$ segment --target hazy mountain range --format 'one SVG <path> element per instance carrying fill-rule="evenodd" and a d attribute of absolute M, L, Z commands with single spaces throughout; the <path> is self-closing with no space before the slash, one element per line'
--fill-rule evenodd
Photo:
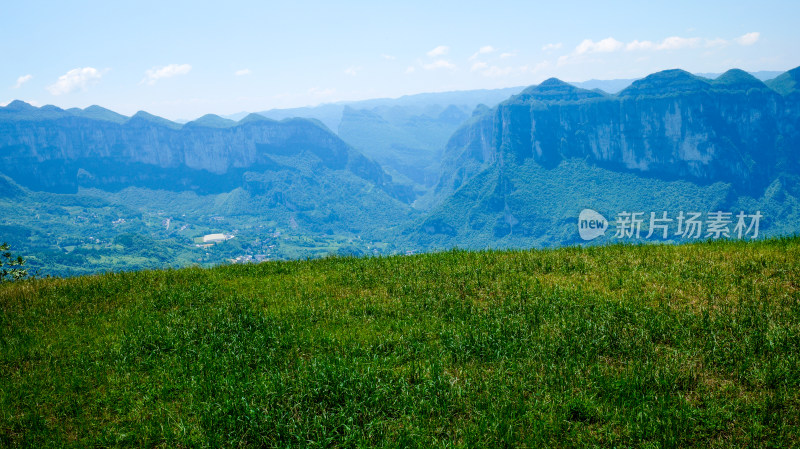
<path fill-rule="evenodd" d="M 328 104 L 312 107 L 278 109 L 256 112 L 266 117 L 278 120 L 293 117 L 301 117 L 319 120 L 355 148 L 379 162 L 400 182 L 410 184 L 418 190 L 430 188 L 438 178 L 443 147 L 461 123 L 471 116 L 477 106 L 493 107 L 513 95 L 519 94 L 527 86 L 519 86 L 510 88 L 417 94 L 393 99 L 376 99 Z M 577 87 L 590 90 L 599 89 L 607 93 L 615 94 L 631 85 L 637 79 L 616 79 L 612 80 L 593 80 L 569 83 Z M 781 72 L 769 71 L 751 72 L 759 80 L 767 80 L 777 77 Z M 715 79 L 721 74 L 703 73 L 696 76 Z M 246 117 L 246 112 L 227 117 L 236 120 Z"/>
<path fill-rule="evenodd" d="M 712 78 L 672 69 L 633 81 L 616 93 L 609 93 L 625 81 L 582 83 L 587 89 L 553 79 L 525 88 L 439 93 L 250 114 L 235 120 L 210 114 L 182 125 L 141 111 L 130 118 L 97 106 L 65 110 L 50 105 L 38 108 L 16 101 L 0 109 L 1 240 L 10 240 L 53 273 L 72 273 L 71 269 L 93 270 L 219 262 L 228 258 L 263 253 L 273 258 L 314 257 L 332 252 L 377 254 L 451 247 L 543 246 L 580 243 L 575 228 L 579 210 L 589 207 L 611 218 L 619 211 L 759 210 L 764 213 L 762 236 L 797 232 L 799 221 L 800 94 L 797 87 L 800 68 L 781 74 L 756 73 L 767 81 L 737 69 Z M 240 238 L 212 248 L 193 246 L 193 239 L 206 232 L 230 232 Z M 135 259 L 127 246 L 137 246 Z M 596 242 L 611 241 L 609 234 Z"/>
<path fill-rule="evenodd" d="M 530 88 L 475 117 L 457 131 L 447 144 L 440 179 L 427 201 L 436 206 L 421 222 L 409 228 L 410 242 L 422 242 L 422 247 L 432 245 L 511 246 L 530 244 L 531 239 L 541 245 L 578 243 L 573 223 L 582 208 L 592 208 L 612 217 L 618 211 L 769 210 L 764 230 L 796 233 L 798 221 L 800 134 L 800 96 L 795 83 L 800 76 L 800 69 L 791 70 L 766 84 L 741 70 L 731 70 L 711 81 L 680 70 L 663 71 L 639 80 L 616 95 L 580 89 L 553 78 Z"/>

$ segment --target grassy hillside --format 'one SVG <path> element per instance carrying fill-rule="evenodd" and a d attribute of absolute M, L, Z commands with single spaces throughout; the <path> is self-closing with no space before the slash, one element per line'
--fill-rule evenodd
<path fill-rule="evenodd" d="M 451 252 L 405 257 L 359 259 L 343 258 L 117 274 L 0 284 L 0 446 L 74 447 L 105 446 L 219 447 L 254 446 L 500 447 L 587 446 L 687 447 L 798 446 L 800 436 L 800 237 L 756 242 L 720 242 L 673 246 L 616 246 L 504 252 Z"/>

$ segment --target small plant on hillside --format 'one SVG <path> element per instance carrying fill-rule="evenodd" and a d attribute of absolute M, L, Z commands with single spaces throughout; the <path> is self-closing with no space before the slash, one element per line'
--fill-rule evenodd
<path fill-rule="evenodd" d="M 23 257 L 19 256 L 14 257 L 10 251 L 10 247 L 8 243 L 2 243 L 0 246 L 0 282 L 20 280 L 28 277 L 27 269 L 23 268 L 25 261 Z"/>

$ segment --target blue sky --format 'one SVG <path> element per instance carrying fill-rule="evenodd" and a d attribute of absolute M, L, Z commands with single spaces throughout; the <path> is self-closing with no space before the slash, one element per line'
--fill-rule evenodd
<path fill-rule="evenodd" d="M 636 2 L 632 1 L 422 2 L 284 2 L 250 1 L 207 2 L 25 1 L 5 0 L 0 7 L 0 106 L 17 98 L 37 105 L 52 104 L 66 108 L 98 104 L 128 115 L 143 110 L 172 119 L 192 119 L 207 113 L 223 114 L 427 92 L 531 85 L 553 76 L 569 81 L 640 77 L 662 69 L 681 68 L 694 72 L 721 72 L 734 67 L 750 70 L 787 70 L 800 65 L 800 1 L 731 2 L 705 1 Z"/>

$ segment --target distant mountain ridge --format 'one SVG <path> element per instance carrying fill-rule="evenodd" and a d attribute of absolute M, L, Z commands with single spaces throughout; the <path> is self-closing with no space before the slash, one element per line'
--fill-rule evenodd
<path fill-rule="evenodd" d="M 309 107 L 266 110 L 257 113 L 273 119 L 282 119 L 295 116 L 317 119 L 355 148 L 377 161 L 398 180 L 409 183 L 421 194 L 435 185 L 440 171 L 444 148 L 449 138 L 458 128 L 480 106 L 493 107 L 513 95 L 517 95 L 524 90 L 524 86 L 507 88 L 457 91 L 408 95 L 402 97 L 340 102 Z M 577 87 L 589 90 L 599 89 L 608 93 L 615 94 L 631 85 L 637 79 L 617 79 L 613 80 L 595 80 L 568 83 Z M 754 76 L 762 80 L 777 77 L 781 72 L 753 72 Z M 697 75 L 716 79 L 719 74 L 706 74 Z M 245 114 L 237 114 L 228 118 L 241 119 Z"/>
<path fill-rule="evenodd" d="M 341 114 L 338 133 L 400 176 L 409 176 L 421 185 L 449 176 L 447 167 L 437 176 L 440 158 L 453 159 L 452 149 L 443 152 L 444 142 L 458 138 L 460 132 L 450 132 L 466 121 L 484 121 L 492 103 L 510 93 L 516 93 L 501 106 L 505 110 L 512 106 L 518 107 L 530 99 L 535 102 L 568 102 L 661 95 L 680 93 L 750 89 L 770 97 L 771 88 L 785 96 L 795 92 L 798 68 L 775 77 L 765 84 L 743 71 L 729 71 L 712 80 L 682 71 L 667 71 L 638 80 L 614 96 L 598 90 L 579 89 L 575 85 L 598 83 L 596 79 L 583 83 L 565 83 L 552 78 L 535 87 L 409 95 L 396 99 L 378 99 L 249 114 L 237 121 L 212 114 L 181 124 L 141 111 L 129 118 L 99 106 L 64 110 L 51 105 L 38 108 L 17 100 L 0 109 L 0 124 L 7 130 L 0 139 L 0 145 L 10 149 L 1 157 L 6 161 L 29 157 L 31 161 L 44 162 L 59 159 L 72 160 L 88 157 L 111 157 L 165 168 L 178 166 L 220 174 L 263 162 L 270 166 L 273 162 L 267 154 L 256 150 L 256 141 L 305 134 L 334 146 L 340 154 L 331 158 L 348 158 L 334 135 L 325 132 L 326 113 Z M 38 127 L 38 135 L 26 143 L 36 142 L 42 149 L 25 143 L 14 140 L 37 128 L 30 124 L 56 121 L 70 128 L 80 129 L 90 121 L 99 127 L 93 135 L 84 129 L 77 135 L 51 135 L 58 128 Z M 384 187 L 391 184 L 390 178 L 372 164 L 369 179 Z M 278 117 L 304 112 L 312 121 L 285 120 L 281 123 L 264 117 L 265 113 Z M 212 146 L 186 145 L 179 136 L 217 141 Z M 255 129 L 263 133 L 257 138 L 234 131 L 253 123 L 261 123 Z M 150 136 L 140 141 L 126 140 L 126 130 L 148 131 Z M 57 139 L 60 157 L 44 150 L 50 138 Z M 536 157 L 545 164 L 554 153 L 546 151 Z M 607 163 L 618 163 L 625 157 L 609 155 Z M 674 172 L 675 176 L 692 175 L 694 169 L 684 168 L 683 172 Z M 754 72 L 763 79 L 778 72 Z M 76 187 L 68 181 L 71 177 L 57 176 L 57 180 Z M 629 169 L 642 162 L 625 161 Z M 396 193 L 404 189 L 396 186 L 388 189 Z M 279 130 L 294 130 L 280 137 Z M 402 193 L 404 200 L 414 197 L 409 193 Z M 437 192 L 442 190 L 442 179 L 438 180 Z M 103 144 L 100 134 L 111 140 Z M 370 164 L 358 162 L 356 166 L 366 167 Z M 39 187 L 48 188 L 45 181 Z"/>
<path fill-rule="evenodd" d="M 440 179 L 430 196 L 423 199 L 432 212 L 407 229 L 408 242 L 441 247 L 464 244 L 471 247 L 536 244 L 543 245 L 580 243 L 573 228 L 581 207 L 607 211 L 634 210 L 713 210 L 752 207 L 771 211 L 771 229 L 798 230 L 800 181 L 800 97 L 794 84 L 798 68 L 780 76 L 781 94 L 745 71 L 733 69 L 711 80 L 678 69 L 659 72 L 638 80 L 615 95 L 580 88 L 556 79 L 548 79 L 475 116 L 455 132 L 446 147 Z"/>
<path fill-rule="evenodd" d="M 22 185 L 37 190 L 73 192 L 80 186 L 117 189 L 130 186 L 211 192 L 227 191 L 242 186 L 244 173 L 251 171 L 293 169 L 296 164 L 310 162 L 328 170 L 345 170 L 378 187 L 392 196 L 410 202 L 410 191 L 395 185 L 379 165 L 356 151 L 328 130 L 311 120 L 295 118 L 278 122 L 253 113 L 236 123 L 211 114 L 183 125 L 141 111 L 129 118 L 95 106 L 85 109 L 64 110 L 53 106 L 37 108 L 17 100 L 0 110 L 0 158 L 4 172 Z"/>
<path fill-rule="evenodd" d="M 505 88 L 468 90 L 424 93 L 407 95 L 395 98 L 383 98 L 363 100 L 345 101 L 293 108 L 277 108 L 255 112 L 270 118 L 278 120 L 291 117 L 317 118 L 336 133 L 345 107 L 353 109 L 371 109 L 377 107 L 411 106 L 418 107 L 426 107 L 432 105 L 457 105 L 484 104 L 491 107 L 513 95 L 517 94 L 528 86 L 515 86 Z M 598 89 L 614 94 L 622 90 L 640 78 L 630 78 L 626 79 L 592 79 L 584 81 L 568 81 L 568 83 L 587 90 Z M 775 78 L 784 73 L 779 71 L 754 71 L 749 73 L 758 79 L 765 82 Z M 249 112 L 241 112 L 224 116 L 225 118 L 237 121 L 249 114 Z M 722 73 L 697 73 L 694 75 L 708 78 L 717 78 Z"/>
<path fill-rule="evenodd" d="M 97 106 L 64 110 L 50 105 L 39 108 L 17 101 L 0 108 L 0 204 L 7 218 L 0 230 L 60 260 L 64 272 L 83 255 L 114 264 L 106 257 L 124 250 L 111 245 L 120 219 L 128 219 L 127 233 L 145 225 L 151 237 L 180 235 L 170 246 L 184 257 L 208 261 L 203 251 L 191 249 L 198 232 L 243 232 L 227 246 L 230 256 L 272 253 L 287 257 L 327 254 L 377 254 L 458 247 L 531 247 L 584 244 L 576 231 L 577 216 L 586 207 L 612 220 L 618 211 L 693 211 L 762 212 L 762 236 L 800 232 L 800 67 L 765 82 L 744 71 L 733 69 L 711 79 L 681 70 L 665 70 L 634 81 L 614 95 L 597 88 L 584 89 L 554 78 L 519 90 L 496 104 L 441 103 L 435 94 L 403 100 L 403 105 L 380 99 L 363 109 L 343 104 L 337 136 L 320 118 L 288 118 L 278 121 L 253 113 L 235 120 L 209 114 L 182 125 L 142 111 L 127 117 Z M 68 226 L 72 236 L 68 246 L 51 243 L 52 230 Z M 106 248 L 80 237 L 84 229 L 102 230 Z M 166 219 L 160 226 L 151 221 L 153 212 Z M 592 243 L 614 242 L 608 234 Z M 95 228 L 85 228 L 82 220 L 94 220 Z M 459 93 L 450 93 L 447 101 L 459 101 Z M 68 253 L 78 246 L 84 253 Z"/>
<path fill-rule="evenodd" d="M 773 79 L 766 82 L 767 85 L 774 90 L 779 93 L 786 96 L 793 95 L 797 95 L 800 90 L 800 67 L 788 71 Z"/>
<path fill-rule="evenodd" d="M 543 165 L 552 166 L 565 158 L 586 157 L 596 163 L 663 176 L 708 182 L 724 181 L 743 186 L 764 187 L 778 171 L 777 163 L 791 163 L 792 145 L 797 137 L 793 127 L 799 118 L 783 106 L 790 101 L 754 77 L 741 70 L 731 70 L 711 81 L 678 69 L 659 72 L 637 81 L 616 95 L 612 95 L 578 88 L 554 78 L 524 90 L 459 130 L 448 143 L 442 175 L 437 190 L 451 191 L 471 176 L 468 161 L 483 163 L 510 157 L 517 161 L 532 158 Z M 792 138 L 779 137 L 792 133 Z"/>

